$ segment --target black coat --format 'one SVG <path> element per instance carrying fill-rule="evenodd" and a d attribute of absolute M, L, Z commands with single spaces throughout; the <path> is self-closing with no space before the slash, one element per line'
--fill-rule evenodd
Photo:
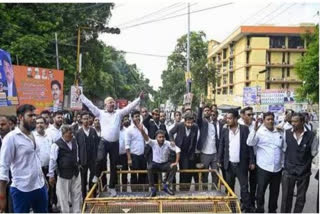
<path fill-rule="evenodd" d="M 179 122 L 181 123 L 178 123 L 170 130 L 169 134 L 170 140 L 175 142 L 176 146 L 178 146 L 180 149 L 186 136 L 186 130 L 185 126 L 183 122 Z M 191 156 L 189 157 L 192 158 L 194 156 L 197 142 L 198 131 L 198 127 L 195 123 L 191 128 L 190 134 L 191 140 L 191 142 L 189 146 L 187 154 Z M 174 139 L 174 136 L 176 133 L 176 137 Z"/>
<path fill-rule="evenodd" d="M 243 125 L 239 125 L 240 127 L 240 152 L 239 150 L 240 156 L 240 163 L 239 163 L 242 170 L 248 170 L 249 164 L 255 164 L 253 148 L 249 146 L 246 144 L 249 133 L 249 131 L 248 127 Z M 228 169 L 229 165 L 229 128 L 223 128 L 221 135 L 220 142 L 219 141 L 218 159 L 219 163 L 223 165 L 226 171 Z"/>
<path fill-rule="evenodd" d="M 95 129 L 90 127 L 89 130 L 89 134 L 88 138 L 89 142 L 92 147 L 90 148 L 92 152 L 91 157 L 88 158 L 87 155 L 87 144 L 85 140 L 86 140 L 86 135 L 83 130 L 83 128 L 79 129 L 76 133 L 75 138 L 76 138 L 79 149 L 79 159 L 80 165 L 84 166 L 88 164 L 90 162 L 95 162 L 97 158 L 98 145 L 100 140 L 95 130 Z M 90 159 L 90 160 L 87 159 L 91 158 Z"/>
<path fill-rule="evenodd" d="M 197 150 L 201 151 L 205 142 L 206 142 L 208 134 L 208 121 L 202 117 L 203 109 L 204 108 L 199 108 L 198 113 L 197 120 L 197 124 L 199 128 L 200 132 L 200 134 L 199 139 L 197 145 Z M 216 143 L 215 141 L 217 151 L 218 151 L 219 143 L 219 141 L 218 136 L 216 132 L 218 130 L 215 130 L 215 137 Z M 220 137 L 221 135 L 222 123 L 220 127 L 220 123 L 219 122 Z"/>
<path fill-rule="evenodd" d="M 155 135 L 156 131 L 158 131 L 160 129 L 164 131 L 165 131 L 166 135 L 165 133 L 166 140 L 169 140 L 169 136 L 165 125 L 164 124 L 160 124 L 159 128 L 158 128 L 153 120 L 152 119 L 151 121 L 152 117 L 153 116 L 149 115 L 143 120 L 143 125 L 145 126 L 148 131 L 148 135 L 151 139 L 155 139 Z"/>

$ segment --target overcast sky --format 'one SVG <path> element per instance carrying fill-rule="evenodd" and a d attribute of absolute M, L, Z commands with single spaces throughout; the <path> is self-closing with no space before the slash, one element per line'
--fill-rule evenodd
<path fill-rule="evenodd" d="M 171 1 L 162 1 L 115 1 L 115 7 L 112 11 L 112 15 L 109 26 L 119 27 L 121 30 L 121 35 L 103 34 L 100 37 L 101 40 L 117 49 L 127 52 L 125 56 L 128 63 L 137 65 L 140 71 L 151 81 L 151 85 L 156 89 L 162 84 L 161 79 L 161 72 L 166 69 L 167 64 L 167 60 L 166 56 L 170 55 L 174 49 L 178 38 L 187 33 L 187 14 L 174 18 L 163 20 L 168 17 L 187 13 L 187 2 L 170 0 Z M 204 31 L 207 36 L 207 41 L 213 39 L 218 41 L 222 41 L 241 25 L 257 25 L 262 24 L 285 25 L 298 25 L 301 23 L 314 23 L 319 22 L 319 17 L 316 12 L 320 9 L 320 4 L 315 1 L 215 1 L 212 0 L 208 1 L 190 1 L 191 21 L 191 31 Z M 146 24 L 142 23 L 161 19 L 162 20 Z M 201 12 L 193 12 L 203 9 L 208 9 Z M 212 7 L 227 4 L 227 5 L 215 8 Z M 143 54 L 157 55 L 153 56 L 141 55 Z"/>

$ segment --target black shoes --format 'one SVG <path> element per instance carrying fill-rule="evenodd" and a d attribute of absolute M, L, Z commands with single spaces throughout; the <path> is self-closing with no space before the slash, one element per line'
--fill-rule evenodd
<path fill-rule="evenodd" d="M 154 188 L 151 188 L 151 192 L 149 193 L 148 197 L 155 197 L 157 195 L 156 188 L 152 187 Z"/>
<path fill-rule="evenodd" d="M 167 184 L 164 184 L 163 191 L 170 195 L 174 195 L 175 194 L 174 191 L 169 188 Z"/>

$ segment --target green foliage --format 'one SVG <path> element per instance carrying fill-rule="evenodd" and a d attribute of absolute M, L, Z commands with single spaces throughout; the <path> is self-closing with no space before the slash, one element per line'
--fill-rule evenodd
<path fill-rule="evenodd" d="M 162 81 L 163 87 L 161 90 L 161 96 L 160 98 L 163 104 L 169 97 L 175 106 L 182 104 L 183 100 L 183 96 L 186 92 L 185 73 L 187 69 L 187 35 L 183 35 L 182 37 L 177 40 L 177 44 L 174 51 L 168 58 L 168 64 L 167 69 L 163 72 L 162 77 Z M 201 93 L 207 94 L 207 83 L 210 78 L 208 70 L 206 66 L 207 60 L 207 49 L 208 47 L 204 32 L 200 31 L 201 32 L 190 32 L 190 68 L 192 76 L 192 93 L 194 93 L 194 104 L 199 102 L 197 98 L 200 97 Z"/>
<path fill-rule="evenodd" d="M 319 46 L 319 24 L 315 28 L 314 33 L 309 33 L 303 36 L 306 38 L 308 44 L 306 53 L 299 60 L 296 64 L 295 70 L 298 76 L 303 82 L 302 86 L 297 89 L 297 94 L 299 99 L 304 99 L 306 98 L 313 103 L 319 103 Z"/>
<path fill-rule="evenodd" d="M 108 95 L 117 98 L 134 99 L 139 93 L 139 89 L 146 89 L 149 93 L 154 93 L 153 89 L 149 86 L 149 82 L 139 71 L 136 66 L 127 64 L 122 53 L 107 45 L 97 39 L 103 28 L 108 26 L 108 22 L 111 16 L 111 11 L 114 6 L 114 3 L 66 3 L 42 4 L 0 3 L 0 48 L 10 52 L 14 64 L 44 67 L 51 68 L 56 68 L 55 43 L 55 33 L 58 33 L 59 55 L 60 69 L 65 70 L 65 78 L 64 85 L 65 95 L 69 92 L 71 86 L 74 82 L 75 78 L 77 54 L 77 33 L 79 27 L 87 27 L 90 29 L 81 29 L 81 36 L 82 72 L 80 76 L 82 85 L 84 86 L 84 92 L 89 98 L 102 100 Z"/>

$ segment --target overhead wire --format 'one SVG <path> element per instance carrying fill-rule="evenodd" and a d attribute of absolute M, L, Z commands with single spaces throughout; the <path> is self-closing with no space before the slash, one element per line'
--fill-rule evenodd
<path fill-rule="evenodd" d="M 178 2 L 162 8 L 153 12 L 147 14 L 137 18 L 134 18 L 134 19 L 115 25 L 119 27 L 120 26 L 126 25 L 130 23 L 136 22 L 143 19 L 150 17 L 148 16 L 153 16 L 163 12 L 165 10 L 170 10 L 172 8 L 178 7 L 182 6 L 183 3 L 179 2 L 181 3 Z"/>
<path fill-rule="evenodd" d="M 281 14 L 281 15 L 287 10 L 293 6 L 297 4 L 295 3 L 292 4 L 288 6 L 288 7 L 281 11 L 279 13 L 274 16 L 270 18 L 266 21 L 265 22 L 266 24 L 272 20 L 277 17 Z"/>
<path fill-rule="evenodd" d="M 180 14 L 164 18 L 160 19 L 156 19 L 140 23 L 129 26 L 120 29 L 123 29 L 121 30 L 132 28 L 134 27 L 143 25 L 156 22 L 164 21 L 166 20 L 175 18 L 183 16 L 188 15 L 188 13 L 182 13 L 184 14 Z M 204 8 L 199 10 L 191 11 L 190 14 L 198 13 L 201 12 L 217 8 L 233 4 L 233 2 L 228 2 L 230 3 L 227 3 L 215 6 Z"/>
<path fill-rule="evenodd" d="M 260 19 L 254 24 L 258 25 L 260 21 L 261 24 L 261 21 L 268 17 L 274 13 L 278 10 L 283 6 L 286 4 L 284 3 L 282 3 L 282 4 L 270 13 L 269 13 L 261 19 Z"/>

